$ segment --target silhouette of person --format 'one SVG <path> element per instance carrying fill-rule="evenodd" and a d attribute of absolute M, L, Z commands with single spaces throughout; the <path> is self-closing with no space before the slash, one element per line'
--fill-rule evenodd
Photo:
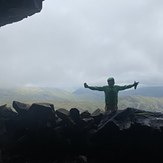
<path fill-rule="evenodd" d="M 109 85 L 100 87 L 94 86 L 88 86 L 87 83 L 84 83 L 84 87 L 87 88 L 92 89 L 90 90 L 104 91 L 105 95 L 105 111 L 111 110 L 112 111 L 117 110 L 118 108 L 117 103 L 118 105 L 118 92 L 122 90 L 128 89 L 134 87 L 135 87 L 135 90 L 139 82 L 134 82 L 134 84 L 126 85 L 122 86 L 114 85 L 115 83 L 115 81 L 113 77 L 111 77 L 107 79 L 108 84 Z"/>

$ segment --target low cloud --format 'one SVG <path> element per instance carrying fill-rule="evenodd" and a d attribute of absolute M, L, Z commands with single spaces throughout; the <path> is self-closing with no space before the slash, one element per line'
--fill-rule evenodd
<path fill-rule="evenodd" d="M 105 84 L 108 77 L 113 75 L 116 79 L 117 83 L 130 83 L 136 80 L 145 85 L 162 85 L 163 81 L 161 70 L 163 69 L 162 64 L 163 57 L 162 54 L 163 29 L 162 31 L 163 22 L 162 17 L 163 11 L 161 7 L 162 2 L 158 1 L 144 1 L 124 0 L 123 3 L 119 0 L 104 0 L 100 1 L 94 0 L 89 1 L 85 0 L 81 1 L 69 0 L 55 1 L 45 1 L 42 12 L 19 22 L 5 26 L 0 29 L 0 42 L 1 46 L 0 53 L 0 74 L 1 78 L 0 82 L 0 86 L 32 85 L 39 86 L 81 86 L 84 82 L 88 82 L 92 84 Z"/>

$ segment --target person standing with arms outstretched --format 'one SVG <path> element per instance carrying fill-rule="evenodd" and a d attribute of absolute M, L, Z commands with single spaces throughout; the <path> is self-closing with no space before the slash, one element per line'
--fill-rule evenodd
<path fill-rule="evenodd" d="M 88 86 L 87 83 L 84 83 L 84 87 L 87 88 L 91 89 L 92 90 L 104 91 L 105 95 L 105 111 L 111 110 L 112 111 L 117 110 L 118 108 L 118 92 L 122 90 L 128 89 L 134 87 L 136 89 L 137 86 L 139 82 L 134 82 L 134 84 L 121 86 L 115 85 L 114 86 L 115 82 L 115 81 L 113 77 L 111 77 L 107 79 L 108 84 L 109 85 L 100 87 L 92 86 Z"/>

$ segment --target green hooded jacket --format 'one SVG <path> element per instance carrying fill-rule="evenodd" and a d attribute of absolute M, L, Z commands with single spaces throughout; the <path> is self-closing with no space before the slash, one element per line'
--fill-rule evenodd
<path fill-rule="evenodd" d="M 133 87 L 133 84 L 129 85 L 119 86 L 118 85 L 108 86 L 110 85 L 106 86 L 99 87 L 95 86 L 89 86 L 88 88 L 92 90 L 104 91 L 105 95 L 105 104 L 108 105 L 113 106 L 118 104 L 118 92 L 122 90 L 128 89 Z"/>

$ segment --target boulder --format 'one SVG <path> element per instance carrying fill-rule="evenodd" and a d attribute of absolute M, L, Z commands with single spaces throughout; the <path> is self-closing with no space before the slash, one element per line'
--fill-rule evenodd
<path fill-rule="evenodd" d="M 20 115 L 25 114 L 27 114 L 28 109 L 29 111 L 30 105 L 28 104 L 22 103 L 17 101 L 13 101 L 13 107 Z"/>
<path fill-rule="evenodd" d="M 96 132 L 93 136 L 91 140 L 95 143 L 101 146 L 103 153 L 108 152 L 110 152 L 110 154 L 114 159 L 120 155 L 124 158 L 126 153 L 130 155 L 130 157 L 135 157 L 135 153 L 138 158 L 147 158 L 148 155 L 152 156 L 152 158 L 158 157 L 161 150 L 162 152 L 163 148 L 163 139 L 162 141 L 163 133 L 163 114 L 156 112 L 152 112 L 140 110 L 132 108 L 128 108 L 124 110 L 111 111 L 105 112 L 105 113 L 100 123 Z"/>
<path fill-rule="evenodd" d="M 30 127 L 32 127 L 33 129 L 34 126 L 39 128 L 46 127 L 52 127 L 56 126 L 56 121 L 55 112 L 53 104 L 45 103 L 33 103 L 29 109 L 28 112 L 28 117 L 30 120 Z"/>
<path fill-rule="evenodd" d="M 17 116 L 17 113 L 13 108 L 9 107 L 8 108 L 6 103 L 5 105 L 0 106 L 0 120 L 7 120 L 13 118 L 16 114 Z"/>
<path fill-rule="evenodd" d="M 69 111 L 63 108 L 59 108 L 61 109 L 57 109 L 56 112 L 57 116 L 61 119 L 62 119 L 62 123 L 60 124 L 65 125 L 71 128 L 75 125 L 75 121 L 73 119 L 74 117 L 73 116 L 76 116 L 74 114 L 78 113 L 77 112 L 77 110 L 76 109 L 72 109 L 71 111 L 71 115 Z M 72 117 L 71 116 L 72 114 Z"/>
<path fill-rule="evenodd" d="M 69 117 L 69 111 L 63 108 L 59 108 L 61 109 L 57 109 L 56 112 L 57 116 L 62 119 L 64 120 L 67 119 L 68 115 Z"/>
<path fill-rule="evenodd" d="M 90 118 L 91 116 L 91 115 L 88 110 L 85 111 L 80 114 L 81 119 L 82 118 Z"/>
<path fill-rule="evenodd" d="M 91 115 L 92 118 L 93 116 L 94 122 L 97 126 L 100 122 L 103 116 L 104 112 L 104 111 L 100 109 L 96 109 Z"/>
<path fill-rule="evenodd" d="M 163 155 L 159 154 L 163 151 L 163 114 L 158 112 L 152 112 L 130 108 L 124 110 L 108 111 L 104 113 L 99 109 L 98 109 L 90 115 L 84 113 L 81 117 L 79 110 L 76 108 L 71 108 L 70 111 L 63 109 L 54 110 L 54 106 L 52 104 L 44 103 L 33 103 L 24 116 L 15 113 L 16 116 L 11 116 L 8 111 L 12 111 L 5 105 L 0 107 L 0 149 L 4 148 L 3 157 L 12 159 L 13 155 L 16 162 L 21 161 L 17 158 L 22 158 L 23 162 L 27 162 L 33 158 L 35 159 L 31 161 L 46 162 L 48 157 L 52 163 L 60 159 L 71 160 L 77 161 L 81 159 L 75 157 L 83 155 L 86 157 L 85 162 L 98 163 L 104 163 L 113 161 L 134 161 L 146 161 L 151 161 L 151 159 L 160 160 Z M 56 123 L 56 115 L 63 123 Z M 95 122 L 96 118 L 98 119 L 98 123 Z M 12 152 L 9 154 L 8 148 Z M 8 155 L 4 157 L 4 153 Z"/>
<path fill-rule="evenodd" d="M 70 115 L 72 119 L 76 122 L 80 120 L 80 114 L 78 113 L 80 113 L 78 109 L 76 108 L 71 108 L 70 111 Z"/>
<path fill-rule="evenodd" d="M 11 108 L 6 106 L 8 105 L 6 104 L 1 106 L 0 107 L 0 136 L 7 132 L 6 125 L 6 124 L 10 119 L 14 118 L 17 114 L 17 112 Z"/>
<path fill-rule="evenodd" d="M 55 114 L 54 105 L 49 103 L 33 103 L 29 109 L 29 113 L 30 112 L 45 113 L 45 115 L 41 114 L 41 116 L 46 116 L 50 114 L 54 114 L 53 115 Z"/>
<path fill-rule="evenodd" d="M 54 106 L 53 104 L 47 103 L 33 103 L 29 109 L 27 113 L 27 123 L 26 129 L 27 129 L 25 133 L 18 136 L 17 135 L 16 145 L 19 146 L 20 151 L 22 149 L 24 153 L 25 154 L 26 154 L 26 150 L 29 150 L 30 151 L 28 156 L 26 157 L 31 157 L 31 156 L 33 152 L 33 156 L 32 157 L 38 156 L 38 154 L 42 155 L 40 157 L 45 157 L 43 156 L 45 153 L 45 155 L 50 151 L 48 150 L 52 150 L 53 146 L 55 146 L 57 139 L 56 131 L 53 129 L 57 126 L 55 113 Z"/>
<path fill-rule="evenodd" d="M 87 124 L 92 124 L 94 121 L 95 120 L 91 117 L 87 118 L 83 118 L 82 121 Z"/>

